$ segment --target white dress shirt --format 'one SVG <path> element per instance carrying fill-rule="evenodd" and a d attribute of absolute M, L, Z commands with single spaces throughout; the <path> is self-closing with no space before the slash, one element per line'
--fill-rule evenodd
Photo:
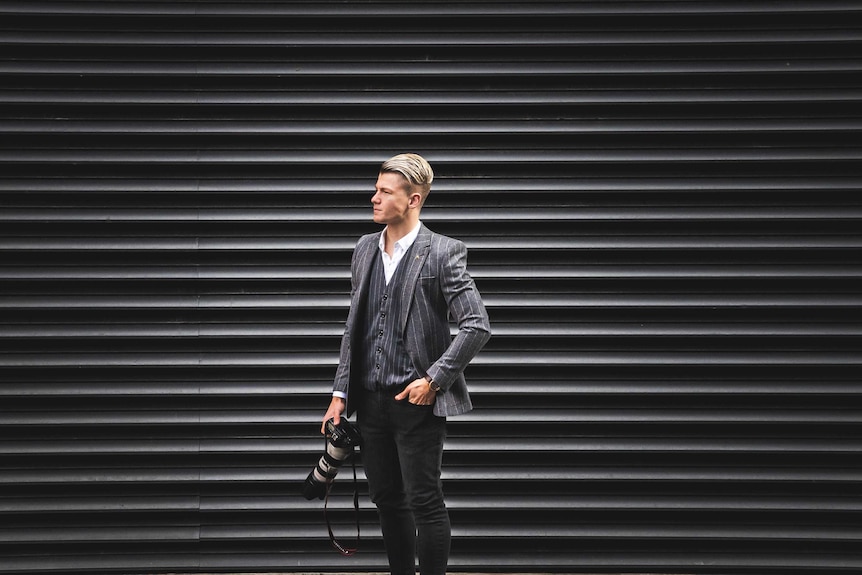
<path fill-rule="evenodd" d="M 405 254 L 415 241 L 418 235 L 422 222 L 420 221 L 412 231 L 394 243 L 393 252 L 391 257 L 385 252 L 385 237 L 386 229 L 381 233 L 379 241 L 379 247 L 384 267 L 384 275 L 387 286 L 396 271 L 398 265 Z"/>

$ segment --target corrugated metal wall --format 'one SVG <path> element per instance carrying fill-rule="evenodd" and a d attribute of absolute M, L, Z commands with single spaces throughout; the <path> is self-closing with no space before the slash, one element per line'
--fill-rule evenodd
<path fill-rule="evenodd" d="M 381 570 L 385 568 L 374 510 L 363 499 L 363 552 L 345 561 L 329 548 L 320 507 L 296 494 L 323 447 L 316 430 L 326 405 L 348 299 L 350 251 L 358 235 L 372 229 L 368 202 L 379 162 L 400 150 L 424 153 L 440 174 L 423 219 L 435 230 L 465 239 L 496 335 L 468 372 L 478 409 L 452 421 L 444 472 L 454 527 L 453 570 L 826 574 L 862 571 L 862 391 L 859 380 L 862 342 L 862 3 L 836 0 L 497 3 L 0 1 L 0 573 Z M 338 531 L 350 538 L 350 497 L 337 501 Z"/>

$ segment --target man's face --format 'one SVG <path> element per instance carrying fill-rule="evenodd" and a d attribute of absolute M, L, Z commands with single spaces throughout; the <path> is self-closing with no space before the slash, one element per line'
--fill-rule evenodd
<path fill-rule="evenodd" d="M 411 197 L 408 193 L 408 182 L 401 174 L 386 172 L 380 174 L 376 183 L 375 192 L 371 199 L 373 210 L 373 220 L 377 223 L 387 225 L 396 225 L 407 220 L 411 204 Z"/>

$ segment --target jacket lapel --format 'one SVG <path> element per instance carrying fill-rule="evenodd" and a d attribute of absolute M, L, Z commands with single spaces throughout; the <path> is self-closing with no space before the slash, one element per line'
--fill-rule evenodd
<path fill-rule="evenodd" d="M 403 286 L 401 300 L 401 314 L 399 321 L 400 332 L 403 333 L 406 328 L 407 321 L 416 287 L 422 267 L 430 252 L 431 238 L 431 232 L 423 225 L 422 225 L 409 256 L 409 261 L 402 261 L 401 265 L 407 264 L 403 281 Z"/>
<path fill-rule="evenodd" d="M 355 319 L 357 310 L 363 307 L 369 280 L 369 275 L 372 265 L 372 258 L 378 254 L 378 243 L 379 235 L 376 235 L 367 241 L 357 246 L 356 268 L 354 272 L 356 276 L 356 285 L 350 309 L 351 320 Z"/>

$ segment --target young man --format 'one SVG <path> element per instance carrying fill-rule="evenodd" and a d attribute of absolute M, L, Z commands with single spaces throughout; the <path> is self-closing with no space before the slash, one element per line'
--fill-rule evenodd
<path fill-rule="evenodd" d="M 340 421 L 341 414 L 356 411 L 358 425 L 363 436 L 362 455 L 372 501 L 377 505 L 392 575 L 414 575 L 417 552 L 421 575 L 443 575 L 447 569 L 451 530 L 440 479 L 446 417 L 465 413 L 473 408 L 462 371 L 490 338 L 490 323 L 482 299 L 466 269 L 467 250 L 462 242 L 431 232 L 418 218 L 429 192 L 434 173 L 426 160 L 415 154 L 400 154 L 382 163 L 372 201 L 374 222 L 385 225 L 384 231 L 360 237 L 354 251 L 351 266 L 351 302 L 341 347 L 332 400 L 323 420 Z M 450 316 L 459 329 L 453 339 L 449 326 Z"/>

